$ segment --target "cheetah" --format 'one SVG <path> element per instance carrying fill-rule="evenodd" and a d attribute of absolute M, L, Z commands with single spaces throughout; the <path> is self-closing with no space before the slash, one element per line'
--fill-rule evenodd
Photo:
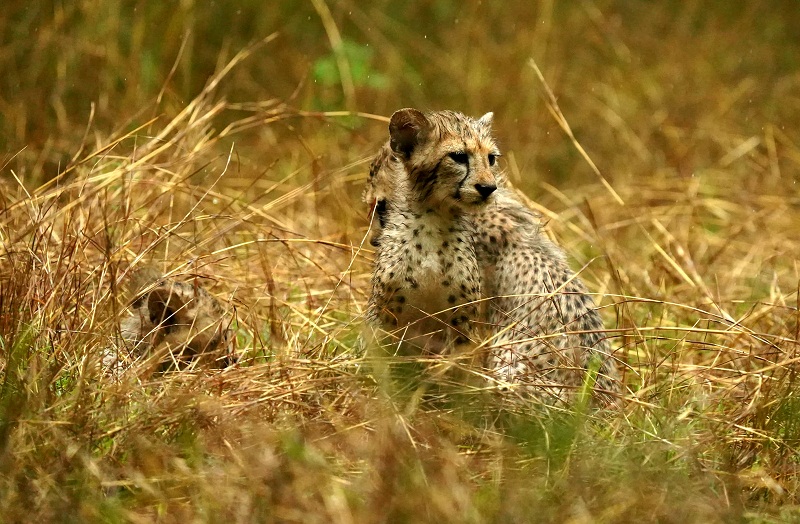
<path fill-rule="evenodd" d="M 542 233 L 539 218 L 508 189 L 499 190 L 492 206 L 475 215 L 478 232 L 476 250 L 483 277 L 484 295 L 488 298 L 487 321 L 490 333 L 490 348 L 487 366 L 502 385 L 520 386 L 549 403 L 567 403 L 587 380 L 594 382 L 595 397 L 604 405 L 614 404 L 621 390 L 618 366 L 603 335 L 604 325 L 590 294 L 580 278 L 570 269 L 565 252 Z M 592 377 L 587 377 L 587 370 L 592 370 Z"/>
<path fill-rule="evenodd" d="M 566 403 L 587 379 L 587 368 L 596 372 L 595 396 L 604 404 L 613 403 L 621 388 L 617 364 L 610 354 L 608 344 L 602 336 L 603 324 L 591 298 L 581 280 L 570 269 L 564 252 L 542 233 L 537 215 L 524 204 L 508 186 L 495 190 L 491 203 L 471 209 L 468 218 L 472 225 L 475 256 L 479 267 L 481 296 L 487 303 L 481 319 L 486 327 L 489 349 L 486 364 L 500 390 L 521 390 L 549 403 Z M 408 205 L 401 203 L 409 197 L 402 187 L 405 173 L 382 149 L 371 166 L 369 178 L 363 197 L 379 223 L 371 242 L 382 250 L 387 240 L 382 231 L 392 226 L 393 216 L 387 211 L 393 207 Z M 462 266 L 459 261 L 458 271 L 471 275 L 475 269 L 474 265 Z M 508 184 L 500 172 L 496 177 L 501 186 Z"/>
<path fill-rule="evenodd" d="M 191 362 L 222 367 L 230 362 L 233 352 L 235 338 L 228 326 L 230 322 L 230 314 L 219 301 L 196 283 L 182 282 L 170 279 L 160 279 L 145 285 L 130 305 L 128 316 L 121 321 L 119 327 L 120 339 L 114 349 L 106 351 L 103 357 L 103 368 L 111 374 L 118 374 L 128 368 L 135 362 L 153 357 L 160 364 L 159 368 L 184 367 Z"/>
<path fill-rule="evenodd" d="M 409 108 L 394 112 L 389 123 L 390 140 L 380 151 L 376 166 L 387 165 L 400 174 L 393 189 L 404 197 L 380 202 L 377 214 L 382 226 L 377 248 L 368 313 L 368 323 L 400 337 L 403 346 L 427 354 L 441 354 L 472 339 L 480 295 L 480 279 L 474 240 L 474 228 L 469 213 L 486 205 L 496 188 L 498 150 L 491 133 L 492 113 L 476 119 L 451 111 L 425 113 Z"/>

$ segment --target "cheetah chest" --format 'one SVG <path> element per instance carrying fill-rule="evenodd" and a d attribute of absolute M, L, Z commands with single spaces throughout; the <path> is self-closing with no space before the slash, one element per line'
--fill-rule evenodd
<path fill-rule="evenodd" d="M 384 242 L 385 249 L 379 256 L 378 267 L 383 268 L 377 275 L 383 282 L 384 293 L 380 304 L 390 324 L 400 326 L 414 323 L 418 325 L 435 324 L 441 329 L 442 322 L 456 327 L 470 318 L 469 312 L 464 310 L 464 304 L 470 304 L 467 309 L 476 307 L 472 303 L 480 298 L 479 272 L 470 232 L 468 228 L 455 226 L 451 223 L 437 224 L 413 222 L 387 232 Z"/>

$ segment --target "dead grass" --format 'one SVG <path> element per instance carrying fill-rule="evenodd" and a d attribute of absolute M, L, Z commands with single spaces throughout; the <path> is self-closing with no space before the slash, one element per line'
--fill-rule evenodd
<path fill-rule="evenodd" d="M 652 6 L 585 1 L 580 7 L 468 6 L 456 12 L 444 1 L 438 11 L 417 7 L 400 14 L 380 2 L 373 7 L 320 1 L 292 13 L 262 15 L 250 5 L 233 25 L 259 43 L 247 47 L 234 30 L 225 44 L 216 43 L 212 11 L 197 11 L 192 36 L 180 39 L 183 11 L 167 14 L 151 6 L 128 20 L 74 6 L 35 12 L 15 7 L 2 27 L 21 31 L 38 20 L 36 45 L 4 40 L 0 61 L 14 60 L 17 82 L 0 91 L 4 156 L 0 184 L 0 509 L 3 521 L 67 521 L 541 522 L 774 522 L 796 518 L 800 501 L 798 372 L 800 173 L 798 46 L 787 34 L 796 11 L 768 3 L 706 10 L 698 3 Z M 371 255 L 359 198 L 366 162 L 384 135 L 380 115 L 404 105 L 451 107 L 477 114 L 493 108 L 510 178 L 530 195 L 598 298 L 629 389 L 623 406 L 613 413 L 500 407 L 491 393 L 440 371 L 450 364 L 359 353 L 357 339 L 368 292 Z M 196 278 L 216 296 L 235 305 L 241 364 L 227 369 L 135 375 L 117 383 L 102 379 L 97 365 L 130 295 L 129 276 L 143 266 L 180 278 Z M 364 67 L 390 77 L 388 88 L 361 83 L 355 66 L 346 85 L 301 80 L 311 58 L 330 52 L 334 63 L 352 59 L 330 28 L 346 41 L 369 43 L 379 55 Z M 101 83 L 45 81 L 44 72 L 20 66 L 25 61 L 84 79 L 97 59 L 117 73 L 127 70 L 151 91 L 133 92 L 110 76 Z M 135 55 L 156 52 L 142 28 L 159 15 L 172 20 L 156 73 L 141 67 Z M 39 104 L 48 85 L 95 104 L 92 118 L 57 95 L 51 111 Z M 98 25 L 103 20 L 132 28 L 132 45 L 92 46 L 122 29 Z M 265 70 L 282 63 L 285 75 L 269 84 Z M 319 47 L 296 36 L 307 26 Z M 534 57 L 551 94 L 528 63 Z M 64 44 L 75 35 L 82 54 Z"/>

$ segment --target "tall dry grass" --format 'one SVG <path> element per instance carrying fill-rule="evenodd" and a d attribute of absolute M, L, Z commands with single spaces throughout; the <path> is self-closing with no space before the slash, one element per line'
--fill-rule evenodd
<path fill-rule="evenodd" d="M 344 2 L 277 3 L 274 11 L 244 3 L 240 12 L 185 3 L 171 12 L 152 4 L 10 5 L 0 23 L 2 177 L 0 184 L 0 513 L 3 521 L 367 521 L 772 522 L 797 518 L 799 409 L 797 400 L 799 174 L 800 50 L 790 31 L 798 13 L 789 2 L 709 7 L 697 2 L 652 5 L 606 2 L 466 5 L 444 2 L 401 9 L 387 1 L 366 5 Z M 367 222 L 358 197 L 369 157 L 386 135 L 381 115 L 405 104 L 495 113 L 510 179 L 528 193 L 597 296 L 617 356 L 625 363 L 626 400 L 617 412 L 500 407 L 493 395 L 445 370 L 448 364 L 360 353 L 357 341 L 369 286 L 370 246 L 364 241 Z M 104 379 L 98 365 L 130 297 L 130 275 L 144 266 L 179 279 L 194 279 L 221 300 L 234 303 L 240 364 L 227 369 L 128 375 L 119 382 Z M 166 21 L 162 35 L 148 30 L 158 20 Z"/>

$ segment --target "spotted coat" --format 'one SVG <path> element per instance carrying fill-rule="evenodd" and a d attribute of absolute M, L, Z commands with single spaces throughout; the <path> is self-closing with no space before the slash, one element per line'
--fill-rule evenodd
<path fill-rule="evenodd" d="M 621 389 L 618 367 L 605 338 L 604 327 L 593 300 L 582 281 L 569 267 L 564 252 L 541 232 L 538 217 L 530 210 L 508 189 L 500 189 L 492 205 L 474 216 L 478 232 L 476 250 L 483 277 L 484 293 L 489 299 L 487 313 L 491 349 L 487 365 L 503 388 L 530 390 L 545 401 L 558 402 L 569 400 L 587 379 L 587 369 L 595 371 L 595 390 L 599 399 L 605 403 L 613 402 Z"/>

